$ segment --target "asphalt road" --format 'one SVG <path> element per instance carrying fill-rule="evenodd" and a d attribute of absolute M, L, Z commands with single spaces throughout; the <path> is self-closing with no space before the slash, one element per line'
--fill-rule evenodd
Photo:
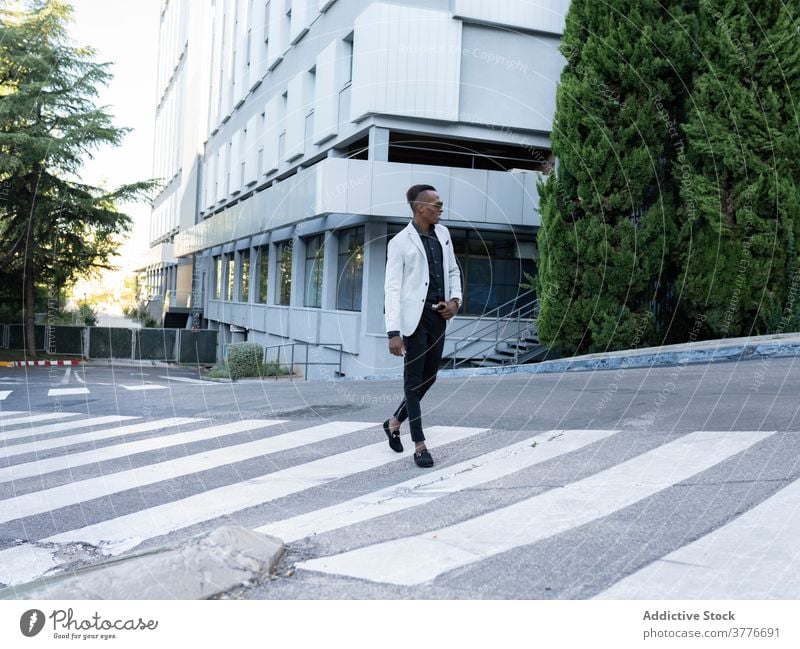
<path fill-rule="evenodd" d="M 275 577 L 231 593 L 229 597 L 289 599 L 328 598 L 544 598 L 798 598 L 799 578 L 769 565 L 770 553 L 799 552 L 780 544 L 800 533 L 798 385 L 794 358 L 643 369 L 440 379 L 423 402 L 424 421 L 436 466 L 427 473 L 413 465 L 406 428 L 402 456 L 390 451 L 380 425 L 400 401 L 401 381 L 294 382 L 283 380 L 212 384 L 191 370 L 160 367 L 13 368 L 0 370 L 0 422 L 6 458 L 0 457 L 0 583 L 12 586 L 45 573 L 97 562 L 106 556 L 162 545 L 226 524 L 241 525 L 283 537 L 289 547 Z M 731 578 L 736 556 L 749 558 L 750 579 Z"/>

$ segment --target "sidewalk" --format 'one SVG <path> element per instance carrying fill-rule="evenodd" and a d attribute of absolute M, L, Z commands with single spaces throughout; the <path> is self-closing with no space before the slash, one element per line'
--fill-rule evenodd
<path fill-rule="evenodd" d="M 792 357 L 800 354 L 800 333 L 781 334 L 706 341 L 585 355 L 533 364 L 447 370 L 439 371 L 439 377 L 458 377 L 517 374 L 560 373 L 570 371 L 599 370 L 669 366 L 682 364 L 745 360 L 775 357 Z"/>

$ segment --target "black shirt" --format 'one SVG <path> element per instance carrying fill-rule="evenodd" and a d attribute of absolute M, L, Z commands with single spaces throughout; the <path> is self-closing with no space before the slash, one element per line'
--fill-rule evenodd
<path fill-rule="evenodd" d="M 443 253 L 441 244 L 434 230 L 436 225 L 431 225 L 429 232 L 425 233 L 419 229 L 416 224 L 412 222 L 415 228 L 419 234 L 425 250 L 428 264 L 429 272 L 428 290 L 426 300 L 430 302 L 436 303 L 445 299 L 444 291 L 443 270 Z"/>

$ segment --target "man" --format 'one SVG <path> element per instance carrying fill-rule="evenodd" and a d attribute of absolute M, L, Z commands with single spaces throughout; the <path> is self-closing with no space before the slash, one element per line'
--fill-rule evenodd
<path fill-rule="evenodd" d="M 411 436 L 415 444 L 414 460 L 418 466 L 425 468 L 433 466 L 433 460 L 426 446 L 422 426 L 420 401 L 435 381 L 444 346 L 446 322 L 456 315 L 461 301 L 461 277 L 448 230 L 439 223 L 443 209 L 443 204 L 435 188 L 429 185 L 414 185 L 405 193 L 413 214 L 413 220 L 389 242 L 385 283 L 385 318 L 390 354 L 404 357 L 404 399 L 394 414 L 383 425 L 390 447 L 397 452 L 404 451 L 399 434 L 401 423 L 408 418 Z"/>

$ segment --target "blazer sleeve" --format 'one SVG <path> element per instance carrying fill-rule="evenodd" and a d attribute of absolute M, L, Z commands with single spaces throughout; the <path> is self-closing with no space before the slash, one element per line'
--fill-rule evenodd
<path fill-rule="evenodd" d="M 463 303 L 461 276 L 460 270 L 453 248 L 452 240 L 450 239 L 450 245 L 444 246 L 447 250 L 449 261 L 449 271 L 448 275 L 449 279 L 449 295 L 446 299 L 456 298 Z"/>
<path fill-rule="evenodd" d="M 401 310 L 400 306 L 403 265 L 402 255 L 396 243 L 397 236 L 388 243 L 384 290 L 385 298 L 385 322 L 386 332 L 393 331 L 399 331 L 403 333 L 401 323 Z"/>

